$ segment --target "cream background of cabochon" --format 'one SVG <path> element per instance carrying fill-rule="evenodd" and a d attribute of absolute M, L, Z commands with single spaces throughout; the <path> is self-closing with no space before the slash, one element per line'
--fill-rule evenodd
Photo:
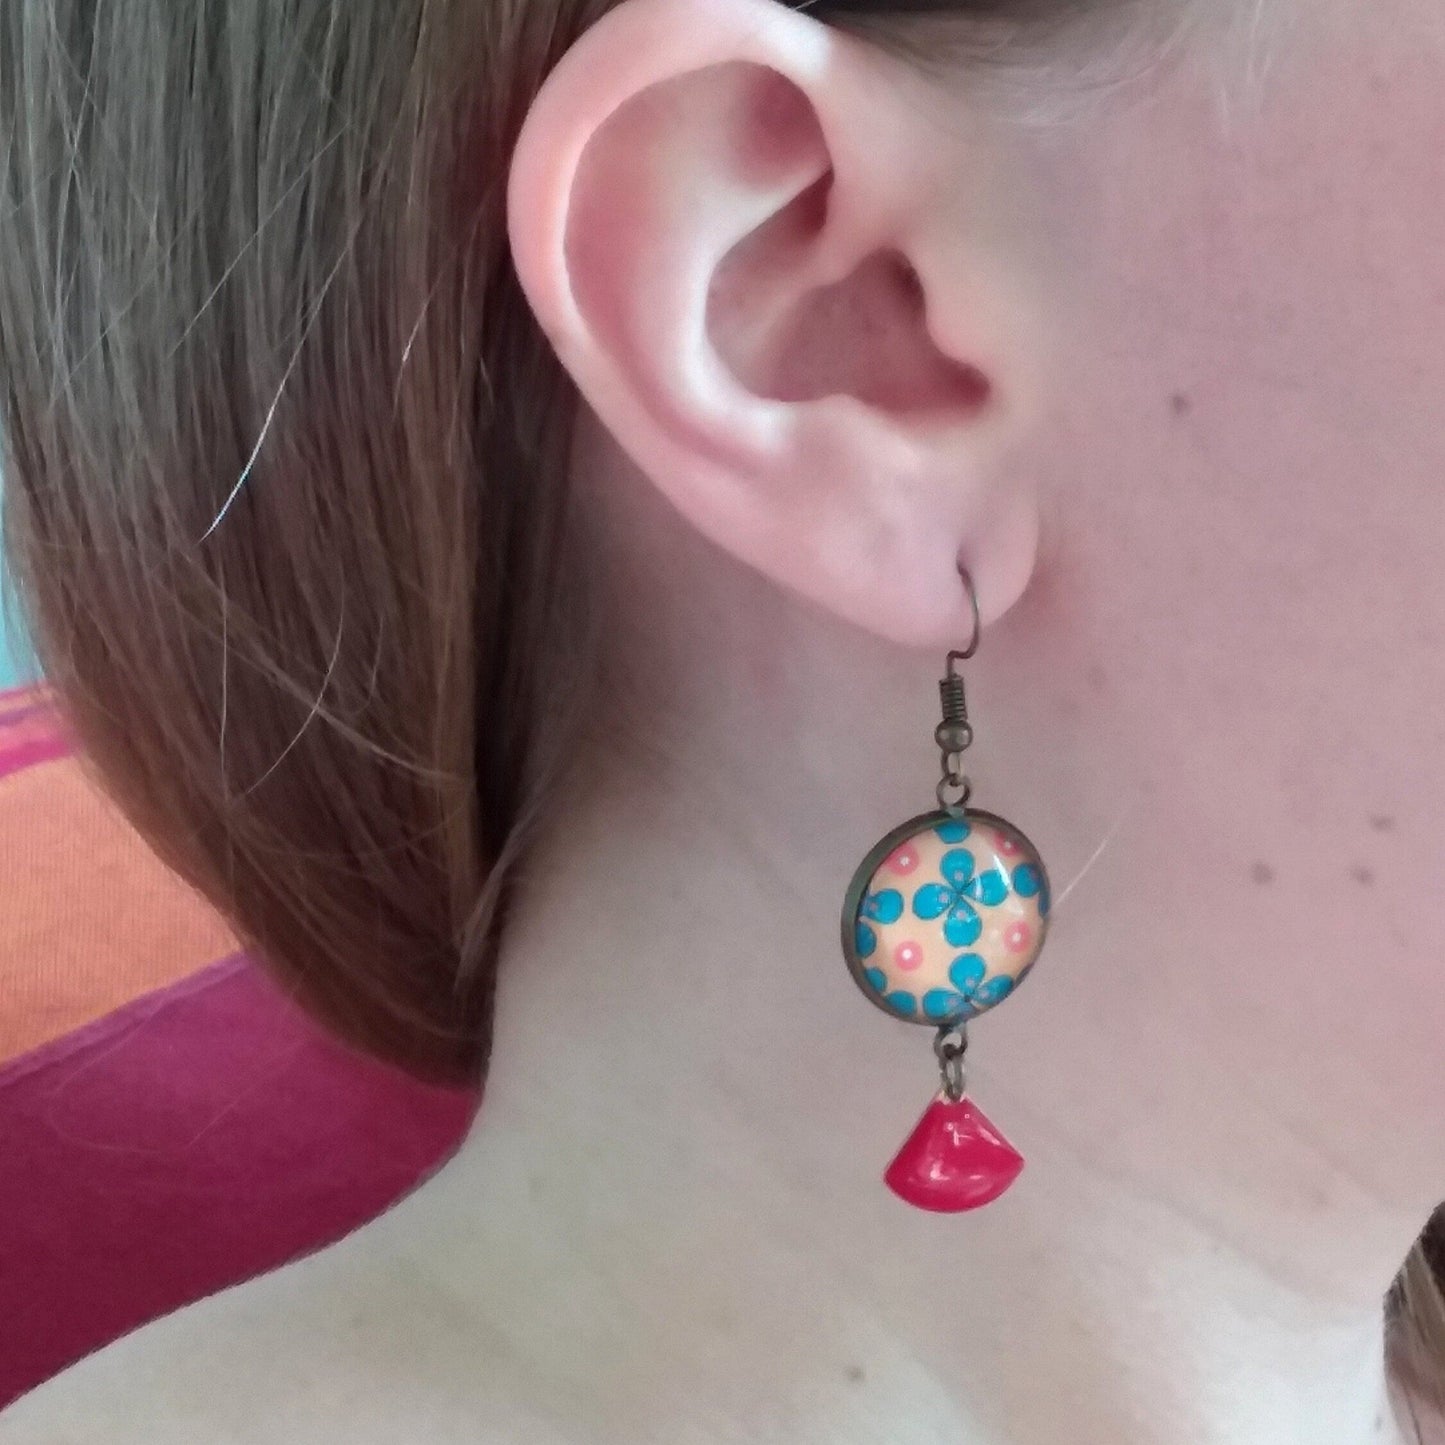
<path fill-rule="evenodd" d="M 1042 861 L 1022 835 L 971 816 L 969 835 L 959 843 L 945 841 L 932 825 L 895 849 L 873 874 L 863 899 L 890 888 L 903 894 L 904 912 L 897 922 L 884 924 L 859 914 L 879 939 L 876 951 L 862 962 L 866 969 L 881 971 L 886 981 L 883 995 L 901 991 L 915 995 L 922 1018 L 922 1000 L 930 991 L 955 989 L 948 972 L 957 958 L 972 952 L 987 964 L 986 980 L 1006 975 L 1017 980 L 1038 957 L 1047 925 L 1038 905 L 1044 893 L 1026 899 L 1011 886 L 1014 870 L 1030 863 L 1044 876 Z M 1009 881 L 1009 894 L 1001 904 L 989 905 L 963 895 L 979 916 L 983 931 L 975 943 L 959 947 L 947 942 L 944 931 L 949 909 L 932 921 L 918 918 L 912 905 L 917 891 L 931 883 L 948 883 L 942 872 L 943 857 L 956 849 L 967 849 L 975 859 L 974 878 L 997 868 Z"/>

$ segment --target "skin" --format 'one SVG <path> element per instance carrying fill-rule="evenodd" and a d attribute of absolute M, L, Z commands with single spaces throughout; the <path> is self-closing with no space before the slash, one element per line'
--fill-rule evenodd
<path fill-rule="evenodd" d="M 545 845 L 503 961 L 494 1070 L 478 1125 L 459 1156 L 409 1200 L 335 1249 L 156 1324 L 66 1373 L 0 1420 L 4 1445 L 86 1441 L 782 1441 L 1281 1445 L 1403 1440 L 1383 1387 L 1381 1294 L 1445 1186 L 1437 1063 L 1445 1006 L 1437 959 L 1445 912 L 1433 865 L 1442 852 L 1445 388 L 1445 35 L 1408 0 L 1292 14 L 1264 76 L 1197 36 L 1142 83 L 1014 122 L 1003 82 L 917 67 L 754 0 L 629 0 L 569 53 L 533 110 L 512 174 L 512 245 L 533 305 L 588 399 L 575 464 L 605 577 L 615 682 L 566 823 Z M 927 1032 L 886 1020 L 857 995 L 836 953 L 836 911 L 852 867 L 883 831 L 931 803 L 937 651 L 968 636 L 958 557 L 976 577 L 987 628 L 970 676 L 976 801 L 1021 823 L 1045 852 L 1059 898 L 1045 957 L 1020 996 L 973 1028 L 972 1091 L 1030 1162 L 1006 1199 L 967 1220 L 912 1214 L 876 1178 L 936 1085 Z M 832 166 L 833 192 L 823 220 L 789 203 Z M 918 279 L 863 262 L 896 251 Z"/>

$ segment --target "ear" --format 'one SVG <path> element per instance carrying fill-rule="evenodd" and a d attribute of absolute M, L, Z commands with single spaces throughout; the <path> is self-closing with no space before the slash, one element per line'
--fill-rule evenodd
<path fill-rule="evenodd" d="M 1001 166 L 987 125 L 967 109 L 961 78 L 929 81 L 902 60 L 771 0 L 623 0 L 577 41 L 544 84 L 520 135 L 509 183 L 509 225 L 515 265 L 538 318 L 592 409 L 626 452 L 679 511 L 716 543 L 837 615 L 897 641 L 931 646 L 967 635 L 972 622 L 957 567 L 970 568 L 987 622 L 1006 611 L 1029 581 L 1038 541 L 1034 489 L 1002 474 L 998 457 L 1023 427 L 1042 349 L 1025 278 L 1005 262 L 1006 239 L 993 192 Z"/>

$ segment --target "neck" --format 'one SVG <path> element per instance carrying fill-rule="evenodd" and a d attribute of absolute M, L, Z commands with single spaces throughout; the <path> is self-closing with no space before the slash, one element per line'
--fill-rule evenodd
<path fill-rule="evenodd" d="M 692 791 L 605 787 L 543 862 L 535 905 L 521 921 L 501 979 L 493 1069 L 475 1135 L 436 1184 L 448 1217 L 434 1233 L 450 1283 L 476 1301 L 495 1301 L 516 1347 L 576 1373 L 568 1396 L 603 1397 L 623 1438 L 701 1438 L 700 1421 L 718 1419 L 718 1438 L 767 1438 L 766 1419 L 798 1419 L 789 1439 L 858 1438 L 859 1417 L 920 1420 L 910 1438 L 1031 1445 L 1070 1440 L 1155 1445 L 1397 1441 L 1384 1393 L 1381 1310 L 1367 1302 L 1348 1308 L 1183 1211 L 1110 1159 L 1084 1152 L 1057 1121 L 1088 1096 L 1037 1098 L 990 1050 L 974 1086 L 1030 1156 L 1023 1180 L 1005 1200 L 975 1217 L 940 1219 L 912 1214 L 884 1191 L 878 1172 L 934 1085 L 926 1037 L 873 1015 L 827 950 L 839 886 L 869 825 L 819 830 L 801 855 L 792 838 L 765 835 L 697 778 Z"/>
<path fill-rule="evenodd" d="M 723 605 L 700 562 L 684 580 L 647 568 L 693 611 L 634 595 L 639 630 L 626 654 L 655 661 L 658 678 L 634 677 L 627 701 L 649 697 L 650 745 L 593 757 L 565 821 L 534 859 L 501 967 L 492 1066 L 478 1124 L 459 1156 L 417 1197 L 409 1248 L 520 1358 L 548 1400 L 578 1402 L 578 1434 L 589 1439 L 900 1438 L 991 1444 L 1354 1445 L 1401 1440 L 1384 1399 L 1382 1297 L 1420 1222 L 1378 1196 L 1229 1060 L 1227 1026 L 1189 985 L 1190 970 L 1152 964 L 1204 951 L 1185 921 L 1146 904 L 1173 854 L 1170 822 L 1133 805 L 1151 790 L 1124 730 L 1048 680 L 1085 675 L 1081 660 L 1047 653 L 1051 625 L 985 650 L 969 675 L 980 726 L 978 801 L 1011 815 L 1042 844 L 1059 887 L 1040 979 L 974 1029 L 970 1089 L 1029 1160 L 1015 1189 L 978 1215 L 940 1218 L 909 1211 L 878 1177 L 937 1086 L 928 1031 L 888 1021 L 854 990 L 836 944 L 843 886 L 869 846 L 931 797 L 936 662 L 837 635 L 733 575 Z"/>

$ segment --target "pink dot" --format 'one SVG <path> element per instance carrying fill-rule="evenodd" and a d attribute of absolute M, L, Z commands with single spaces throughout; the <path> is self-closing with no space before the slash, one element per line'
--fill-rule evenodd
<path fill-rule="evenodd" d="M 919 856 L 912 844 L 904 844 L 896 850 L 886 861 L 885 866 L 894 873 L 904 875 L 911 873 L 917 868 L 919 861 Z"/>
<path fill-rule="evenodd" d="M 906 972 L 914 971 L 920 967 L 923 961 L 923 950 L 917 942 L 905 941 L 897 946 L 894 952 L 894 960 L 899 969 Z"/>
<path fill-rule="evenodd" d="M 1013 857 L 1021 854 L 1021 848 L 1017 841 L 1011 837 L 1000 834 L 997 839 L 997 850 L 1002 856 Z"/>
<path fill-rule="evenodd" d="M 1004 934 L 1004 942 L 1009 951 L 1017 954 L 1027 951 L 1032 942 L 1032 930 L 1025 922 L 1016 922 L 1007 929 Z"/>

